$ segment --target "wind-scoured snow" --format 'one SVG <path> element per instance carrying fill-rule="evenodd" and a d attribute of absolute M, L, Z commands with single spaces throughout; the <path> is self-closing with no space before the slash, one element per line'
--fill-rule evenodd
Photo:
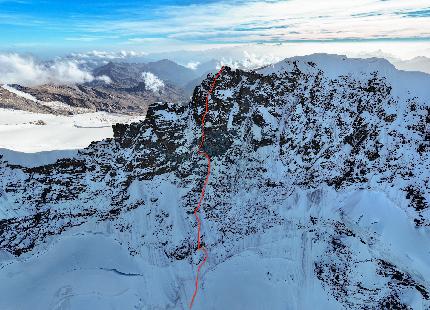
<path fill-rule="evenodd" d="M 35 102 L 39 102 L 35 97 L 30 94 L 23 92 L 12 87 L 6 84 L 5 84 L 1 87 L 19 96 L 32 101 Z"/>

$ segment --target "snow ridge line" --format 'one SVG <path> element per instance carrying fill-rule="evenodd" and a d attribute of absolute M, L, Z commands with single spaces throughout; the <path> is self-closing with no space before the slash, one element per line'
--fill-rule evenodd
<path fill-rule="evenodd" d="M 206 261 L 208 257 L 208 253 L 205 247 L 201 245 L 201 221 L 198 213 L 204 198 L 206 187 L 208 183 L 210 175 L 211 167 L 211 160 L 209 155 L 203 150 L 205 139 L 205 133 L 204 129 L 205 125 L 205 120 L 206 116 L 209 111 L 209 97 L 214 91 L 217 80 L 221 74 L 225 66 L 222 66 L 215 77 L 211 85 L 211 87 L 206 97 L 205 108 L 201 121 L 201 141 L 198 147 L 197 151 L 199 155 L 203 155 L 207 160 L 207 174 L 204 182 L 199 200 L 197 206 L 194 211 L 194 215 L 196 219 L 198 228 L 197 233 L 197 251 L 201 249 L 203 251 L 204 255 L 203 261 L 198 265 L 195 283 L 195 287 L 194 291 L 189 307 L 191 309 L 198 291 L 199 281 L 199 276 L 200 270 Z"/>

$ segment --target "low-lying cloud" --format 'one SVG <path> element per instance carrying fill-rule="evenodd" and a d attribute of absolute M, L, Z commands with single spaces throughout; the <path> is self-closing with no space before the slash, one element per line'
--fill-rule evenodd
<path fill-rule="evenodd" d="M 87 82 L 94 80 L 93 76 L 90 72 L 80 69 L 77 63 L 72 61 L 59 60 L 47 63 L 39 62 L 29 56 L 24 56 L 14 53 L 7 54 L 0 54 L 0 83 L 5 84 L 18 84 L 28 86 L 32 86 L 46 84 L 71 84 Z"/>
<path fill-rule="evenodd" d="M 84 59 L 91 58 L 110 59 L 108 60 L 119 59 L 124 59 L 129 58 L 146 56 L 148 54 L 147 53 L 139 51 L 127 50 L 123 50 L 115 52 L 116 51 L 110 51 L 94 50 L 89 52 L 81 53 L 72 53 L 69 57 Z"/>
<path fill-rule="evenodd" d="M 145 87 L 150 90 L 154 92 L 158 92 L 160 90 L 165 86 L 164 82 L 151 72 L 143 72 L 142 74 L 143 80 L 144 78 Z"/>
<path fill-rule="evenodd" d="M 197 62 L 188 62 L 185 66 L 185 67 L 190 69 L 192 70 L 196 70 L 200 63 L 201 62 L 195 61 Z"/>
<path fill-rule="evenodd" d="M 100 75 L 102 76 L 97 76 L 96 79 L 102 81 L 107 84 L 111 84 L 112 82 L 111 78 L 109 76 L 105 75 Z"/>
<path fill-rule="evenodd" d="M 249 70 L 260 68 L 264 66 L 278 62 L 284 58 L 282 57 L 270 54 L 259 55 L 245 51 L 243 53 L 243 58 L 239 59 L 225 58 L 223 57 L 216 67 L 220 68 L 222 65 L 226 65 L 234 69 L 238 68 L 242 69 Z"/>

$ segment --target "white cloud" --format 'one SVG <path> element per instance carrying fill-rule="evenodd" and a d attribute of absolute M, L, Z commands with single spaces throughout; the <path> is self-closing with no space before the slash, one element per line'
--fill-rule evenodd
<path fill-rule="evenodd" d="M 82 70 L 78 68 L 77 64 L 71 61 L 65 62 L 67 61 L 59 62 L 54 63 L 53 65 L 47 67 L 45 73 L 47 76 L 47 81 L 52 83 L 65 84 L 81 83 L 84 82 L 92 81 L 94 78 L 91 73 Z"/>
<path fill-rule="evenodd" d="M 192 70 L 196 70 L 198 66 L 201 63 L 199 62 L 190 62 L 186 64 L 185 67 L 188 68 Z"/>
<path fill-rule="evenodd" d="M 92 74 L 79 68 L 76 62 L 70 61 L 56 61 L 49 64 L 46 64 L 35 61 L 32 57 L 27 57 L 12 53 L 10 54 L 0 54 L 0 83 L 7 84 L 38 85 L 50 83 L 57 84 L 70 84 L 88 82 L 93 80 L 94 78 Z"/>
<path fill-rule="evenodd" d="M 147 6 L 136 4 L 129 8 L 122 8 L 112 19 L 112 12 L 97 14 L 97 18 L 81 15 L 71 19 L 68 28 L 74 35 L 64 34 L 64 40 L 69 41 L 67 46 L 72 46 L 87 47 L 92 40 L 94 47 L 103 48 L 120 44 L 139 50 L 143 46 L 147 52 L 164 52 L 178 50 L 199 50 L 218 47 L 250 44 L 291 43 L 319 43 L 328 41 L 334 45 L 341 41 L 347 43 L 359 40 L 376 41 L 387 43 L 388 39 L 403 40 L 404 46 L 416 42 L 422 42 L 428 45 L 430 36 L 430 18 L 428 14 L 429 0 L 360 0 L 356 1 L 334 0 L 264 0 L 234 1 L 221 0 L 184 5 L 166 5 L 162 3 Z M 37 19 L 11 14 L 0 13 L 0 20 L 13 25 L 26 25 L 63 32 L 64 25 L 48 18 Z M 53 44 L 49 41 L 33 42 L 25 42 L 18 39 L 16 43 L 5 44 L 9 48 L 17 47 L 26 51 L 34 51 L 37 46 L 46 48 Z M 102 57 L 109 59 L 124 57 L 117 53 L 106 53 L 95 51 L 81 57 Z"/>
<path fill-rule="evenodd" d="M 115 52 L 113 51 L 106 51 L 94 50 L 89 52 L 81 53 L 72 53 L 70 56 L 71 58 L 78 59 L 101 58 L 99 59 L 123 59 L 131 57 L 136 57 L 143 56 L 147 55 L 147 53 L 138 51 L 128 50 L 123 50 Z"/>
<path fill-rule="evenodd" d="M 158 92 L 160 90 L 165 86 L 164 82 L 155 75 L 149 72 L 143 72 L 142 74 L 143 80 L 144 78 L 145 87 L 150 90 L 154 92 Z"/>
<path fill-rule="evenodd" d="M 96 41 L 101 39 L 97 37 L 91 37 L 87 36 L 85 37 L 68 37 L 64 39 L 67 41 L 74 41 L 87 42 L 91 42 Z"/>
<path fill-rule="evenodd" d="M 291 40 L 305 41 L 310 40 L 359 39 L 394 38 L 430 37 L 430 17 L 413 18 L 409 13 L 426 9 L 427 5 L 421 0 L 393 0 L 389 1 L 371 0 L 354 1 L 334 0 L 311 0 L 265 1 L 259 0 L 244 2 L 228 2 L 224 1 L 208 4 L 195 4 L 184 6 L 162 6 L 152 13 L 158 18 L 149 20 L 141 19 L 127 19 L 103 22 L 98 24 L 87 24 L 88 29 L 95 31 L 108 31 L 125 36 L 132 34 L 143 38 L 131 38 L 130 41 L 143 42 L 156 35 L 160 38 L 174 39 L 185 42 L 218 43 L 241 43 L 284 42 Z M 148 14 L 142 10 L 141 14 Z"/>
<path fill-rule="evenodd" d="M 112 82 L 112 81 L 110 77 L 106 75 L 100 75 L 102 76 L 97 76 L 96 79 L 104 82 L 107 84 L 113 83 Z"/>
<path fill-rule="evenodd" d="M 247 51 L 243 51 L 243 58 L 238 59 L 230 58 L 222 58 L 220 62 L 218 63 L 217 67 L 219 68 L 223 65 L 225 65 L 235 69 L 235 68 L 239 68 L 249 70 L 263 67 L 263 66 L 275 63 L 283 59 L 285 57 L 277 56 L 272 54 L 268 54 L 258 55 L 254 53 L 251 53 Z"/>
<path fill-rule="evenodd" d="M 164 38 L 153 38 L 155 37 L 142 38 L 136 37 L 138 38 L 132 38 L 128 39 L 129 42 L 134 43 L 157 43 L 161 42 L 165 40 Z"/>

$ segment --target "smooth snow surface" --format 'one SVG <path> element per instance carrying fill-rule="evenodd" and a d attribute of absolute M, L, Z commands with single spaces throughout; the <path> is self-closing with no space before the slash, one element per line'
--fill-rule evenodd
<path fill-rule="evenodd" d="M 20 165 L 26 167 L 35 167 L 55 163 L 59 159 L 67 158 L 71 158 L 75 156 L 78 152 L 78 150 L 65 150 L 47 151 L 30 153 L 20 152 L 2 148 L 0 148 L 0 154 L 4 160 L 12 164 L 16 165 Z"/>
<path fill-rule="evenodd" d="M 67 150 L 80 149 L 86 147 L 93 141 L 97 141 L 114 136 L 113 135 L 112 125 L 116 123 L 126 123 L 143 120 L 143 116 L 116 115 L 103 112 L 86 113 L 69 116 L 60 116 L 48 114 L 33 113 L 24 111 L 5 109 L 0 109 L 0 148 L 30 153 L 57 150 Z"/>

